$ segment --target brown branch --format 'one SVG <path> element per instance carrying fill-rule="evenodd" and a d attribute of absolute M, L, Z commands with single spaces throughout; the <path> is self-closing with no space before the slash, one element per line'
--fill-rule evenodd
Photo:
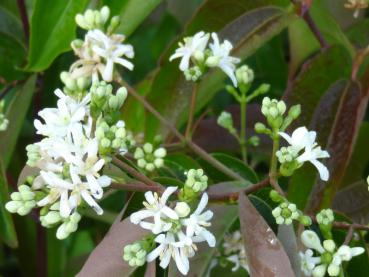
<path fill-rule="evenodd" d="M 354 228 L 352 224 L 349 228 L 348 232 L 345 238 L 345 240 L 343 244 L 345 245 L 349 245 L 350 242 L 354 233 Z"/>
<path fill-rule="evenodd" d="M 115 157 L 114 156 L 112 161 L 114 165 L 125 171 L 131 175 L 138 180 L 142 182 L 148 186 L 155 187 L 161 187 L 161 185 L 153 181 L 149 178 L 143 174 L 139 172 L 132 167 L 126 163 Z"/>
<path fill-rule="evenodd" d="M 17 0 L 18 7 L 21 18 L 23 28 L 25 37 L 26 45 L 28 45 L 29 41 L 29 23 L 26 6 L 24 0 Z"/>
<path fill-rule="evenodd" d="M 156 192 L 161 193 L 164 191 L 164 188 L 160 186 L 149 186 L 146 184 L 141 182 L 121 183 L 117 183 L 115 182 L 111 184 L 111 188 L 120 190 L 138 192 L 143 192 L 152 191 Z"/>
<path fill-rule="evenodd" d="M 325 39 L 314 21 L 309 12 L 309 7 L 306 3 L 302 2 L 299 2 L 295 0 L 291 0 L 292 3 L 299 8 L 300 8 L 300 15 L 304 20 L 307 24 L 314 35 L 323 49 L 325 49 L 329 47 L 329 45 Z"/>
<path fill-rule="evenodd" d="M 231 170 L 213 157 L 211 156 L 205 151 L 197 145 L 190 140 L 187 140 L 177 129 L 172 123 L 167 120 L 144 98 L 140 95 L 130 86 L 124 81 L 120 79 L 119 83 L 127 88 L 128 92 L 138 101 L 151 113 L 165 126 L 183 143 L 186 143 L 189 148 L 196 154 L 206 161 L 213 165 L 217 169 L 232 178 L 236 180 L 242 181 L 246 181 L 245 179 L 235 172 Z"/>

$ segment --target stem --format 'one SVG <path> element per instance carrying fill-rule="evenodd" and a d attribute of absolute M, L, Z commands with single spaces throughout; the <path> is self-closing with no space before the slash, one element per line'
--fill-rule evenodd
<path fill-rule="evenodd" d="M 24 0 L 17 0 L 18 7 L 21 18 L 22 23 L 25 37 L 26 45 L 28 45 L 29 41 L 29 23 L 26 6 Z"/>
<path fill-rule="evenodd" d="M 343 244 L 345 245 L 349 245 L 350 242 L 354 233 L 354 228 L 352 224 L 349 228 L 348 232 L 345 238 L 345 240 Z"/>
<path fill-rule="evenodd" d="M 116 189 L 128 191 L 140 192 L 153 191 L 161 193 L 164 191 L 164 188 L 160 186 L 149 186 L 144 183 L 140 182 L 132 182 L 130 183 L 112 183 L 111 186 L 114 189 Z"/>
<path fill-rule="evenodd" d="M 198 87 L 196 83 L 193 88 L 191 93 L 191 97 L 189 111 L 188 120 L 185 133 L 185 137 L 188 139 L 190 139 L 192 135 L 192 128 L 194 117 L 196 106 L 197 87 Z"/>
<path fill-rule="evenodd" d="M 148 102 L 131 87 L 127 83 L 120 79 L 119 83 L 127 88 L 128 92 L 138 101 L 143 104 L 144 107 L 150 112 L 164 125 L 183 143 L 186 143 L 189 148 L 200 157 L 208 162 L 220 171 L 232 178 L 236 180 L 243 181 L 247 181 L 243 177 L 231 170 L 227 167 L 211 156 L 205 151 L 197 145 L 190 140 L 187 140 L 176 128 L 172 123 L 167 120 Z"/>
<path fill-rule="evenodd" d="M 279 147 L 280 139 L 277 133 L 274 130 L 273 135 L 273 147 L 271 160 L 270 165 L 270 170 L 269 175 L 270 179 L 270 183 L 276 191 L 277 191 L 283 196 L 285 195 L 283 191 L 280 187 L 277 179 L 278 178 L 277 167 L 278 163 L 276 153 L 278 151 Z"/>
<path fill-rule="evenodd" d="M 148 186 L 157 187 L 161 187 L 161 185 L 153 181 L 149 178 L 143 174 L 139 172 L 129 165 L 119 159 L 115 157 L 114 156 L 112 161 L 114 165 L 127 172 L 131 175 L 138 180 L 142 182 Z"/>
<path fill-rule="evenodd" d="M 241 148 L 242 158 L 245 163 L 247 163 L 247 154 L 246 135 L 246 113 L 247 105 L 246 101 L 241 101 L 240 104 L 240 120 L 241 124 L 240 129 L 240 144 Z"/>
<path fill-rule="evenodd" d="M 323 50 L 329 47 L 329 45 L 326 41 L 310 14 L 309 12 L 309 8 L 306 4 L 302 3 L 302 4 L 299 2 L 295 0 L 291 0 L 292 3 L 296 5 L 302 5 L 301 9 L 301 13 L 300 15 L 305 21 L 316 38 L 320 44 Z"/>

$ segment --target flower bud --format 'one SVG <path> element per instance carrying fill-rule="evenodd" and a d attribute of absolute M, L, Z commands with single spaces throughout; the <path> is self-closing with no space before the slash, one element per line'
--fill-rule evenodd
<path fill-rule="evenodd" d="M 265 133 L 267 129 L 265 125 L 262 123 L 258 122 L 254 125 L 256 126 L 254 127 L 256 132 L 259 133 Z"/>
<path fill-rule="evenodd" d="M 179 217 L 187 217 L 189 214 L 191 210 L 190 209 L 189 205 L 185 202 L 177 202 L 176 207 L 175 205 L 175 210 Z"/>
<path fill-rule="evenodd" d="M 235 73 L 236 75 L 237 80 L 239 84 L 250 84 L 254 79 L 254 74 L 253 70 L 246 65 L 243 65 L 237 69 Z"/>
<path fill-rule="evenodd" d="M 333 240 L 324 240 L 323 243 L 324 250 L 325 248 L 328 252 L 333 253 L 336 247 L 336 246 Z"/>
<path fill-rule="evenodd" d="M 306 230 L 302 232 L 301 236 L 301 240 L 304 245 L 308 248 L 313 249 L 321 253 L 325 252 L 325 251 L 317 234 L 313 231 L 309 230 Z"/>
<path fill-rule="evenodd" d="M 211 56 L 207 58 L 205 63 L 207 63 L 205 64 L 209 67 L 215 67 L 219 65 L 219 61 L 220 61 L 219 57 L 213 56 Z"/>
<path fill-rule="evenodd" d="M 301 112 L 301 105 L 297 104 L 299 105 L 295 105 L 291 107 L 288 113 L 288 114 L 292 119 L 296 119 L 300 116 Z"/>
<path fill-rule="evenodd" d="M 118 16 L 113 16 L 110 22 L 109 31 L 110 32 L 114 32 L 114 31 L 120 24 L 120 17 Z"/>
<path fill-rule="evenodd" d="M 327 265 L 321 264 L 323 265 L 320 265 L 316 266 L 313 270 L 313 277 L 324 277 L 326 273 L 326 271 Z"/>
<path fill-rule="evenodd" d="M 101 21 L 102 24 L 105 24 L 107 21 L 110 15 L 110 10 L 108 6 L 103 6 L 100 11 Z"/>

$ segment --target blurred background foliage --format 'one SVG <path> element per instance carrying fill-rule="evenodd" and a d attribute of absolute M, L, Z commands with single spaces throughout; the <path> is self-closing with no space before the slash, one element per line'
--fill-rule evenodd
<path fill-rule="evenodd" d="M 200 30 L 219 32 L 222 37 L 230 39 L 235 46 L 234 53 L 255 70 L 256 85 L 266 82 L 271 85 L 271 96 L 284 99 L 289 105 L 301 103 L 303 113 L 298 123 L 319 131 L 319 143 L 333 155 L 329 167 L 333 178 L 325 185 L 316 180 L 315 172 L 307 165 L 296 173 L 289 183 L 282 184 L 288 188 L 288 198 L 302 209 L 313 211 L 319 207 L 332 206 L 353 220 L 367 224 L 369 213 L 369 197 L 366 184 L 362 181 L 369 173 L 369 125 L 366 111 L 369 89 L 368 59 L 364 59 L 354 79 L 352 74 L 361 52 L 369 43 L 369 19 L 364 11 L 354 20 L 351 10 L 344 9 L 344 0 L 314 0 L 309 12 L 328 45 L 323 49 L 304 20 L 298 16 L 299 12 L 288 0 L 110 0 L 18 0 L 0 0 L 0 88 L 6 100 L 6 114 L 10 121 L 8 131 L 0 133 L 0 238 L 0 276 L 74 276 L 81 268 L 89 254 L 101 240 L 131 195 L 121 192 L 110 193 L 102 202 L 105 212 L 101 218 L 87 211 L 78 231 L 64 241 L 57 241 L 54 230 L 41 229 L 34 217 L 11 216 L 3 209 L 9 193 L 17 186 L 19 175 L 26 161 L 25 145 L 39 140 L 33 127 L 33 120 L 41 108 L 55 105 L 56 100 L 53 91 L 62 85 L 58 75 L 70 66 L 74 58 L 69 45 L 73 37 L 83 35 L 74 23 L 74 16 L 88 7 L 93 8 L 108 5 L 114 15 L 121 15 L 122 24 L 117 32 L 125 34 L 135 50 L 135 70 L 121 75 L 166 117 L 180 128 L 186 120 L 191 87 L 184 79 L 176 64 L 167 61 L 180 38 Z M 198 124 L 193 140 L 228 166 L 252 182 L 260 178 L 254 172 L 256 166 L 259 172 L 265 171 L 270 144 L 263 136 L 259 148 L 251 148 L 254 163 L 250 169 L 240 161 L 237 142 L 216 124 L 216 115 L 225 110 L 232 112 L 237 125 L 239 121 L 238 108 L 231 96 L 224 91 L 225 77 L 217 71 L 210 71 L 199 86 L 197 116 L 206 115 Z M 146 141 L 161 133 L 169 143 L 173 139 L 164 128 L 133 99 L 129 98 L 122 111 L 122 118 L 136 135 L 145 134 Z M 213 183 L 230 181 L 203 161 L 186 154 L 172 153 L 166 159 L 166 168 L 160 174 L 166 183 L 174 182 L 173 177 L 182 178 L 180 171 L 201 166 L 206 169 Z M 270 214 L 272 203 L 263 202 L 268 191 L 259 191 L 253 201 L 266 220 L 276 229 Z M 350 263 L 349 276 L 368 276 L 368 256 Z M 233 206 L 225 210 L 227 222 L 219 222 L 219 238 L 230 228 L 238 216 Z M 259 98 L 248 109 L 248 133 L 252 134 L 253 124 L 261 119 L 258 106 Z M 195 262 L 194 270 L 204 275 L 211 260 L 211 253 Z M 139 208 L 143 195 L 133 195 L 126 214 Z M 244 276 L 245 272 L 240 271 L 231 274 L 223 268 L 216 268 L 214 276 L 227 272 L 228 276 Z M 141 268 L 134 274 L 142 277 L 145 268 Z M 313 189 L 312 200 L 307 198 Z M 113 171 L 119 178 L 122 173 Z"/>

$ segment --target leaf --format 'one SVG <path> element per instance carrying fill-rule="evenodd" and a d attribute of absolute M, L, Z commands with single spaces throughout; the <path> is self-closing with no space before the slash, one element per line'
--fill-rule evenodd
<path fill-rule="evenodd" d="M 209 247 L 206 242 L 198 244 L 198 251 L 193 258 L 190 259 L 190 270 L 188 276 L 194 277 L 195 276 L 204 276 L 207 270 L 212 258 L 215 253 L 217 248 L 221 243 L 225 234 L 235 221 L 237 218 L 237 207 L 233 205 L 228 206 L 219 204 L 212 204 L 208 206 L 210 210 L 214 213 L 212 224 L 209 228 L 209 231 L 213 233 L 217 241 L 217 245 L 213 248 Z M 170 268 L 169 276 L 180 276 L 175 265 Z"/>
<path fill-rule="evenodd" d="M 345 48 L 339 45 L 336 45 L 329 48 L 304 64 L 303 68 L 283 97 L 288 104 L 288 105 L 301 104 L 302 112 L 291 128 L 292 129 L 298 126 L 309 126 L 311 120 L 313 116 L 315 109 L 324 93 L 337 81 L 342 79 L 346 79 L 350 78 L 352 62 L 349 54 Z M 325 74 L 325 72 L 329 72 L 329 74 Z"/>
<path fill-rule="evenodd" d="M 11 214 L 5 209 L 5 205 L 9 198 L 8 188 L 5 171 L 0 161 L 0 235 L 1 239 L 4 243 L 10 247 L 14 248 L 18 246 L 17 236 L 15 230 L 13 220 Z"/>
<path fill-rule="evenodd" d="M 91 277 L 97 276 L 95 277 L 107 276 L 112 277 L 129 276 L 135 269 L 134 267 L 130 267 L 122 258 L 124 245 L 125 246 L 132 243 L 135 241 L 140 239 L 150 232 L 143 229 L 139 226 L 135 225 L 130 222 L 129 218 L 125 218 L 123 221 L 119 221 L 112 225 L 110 229 L 103 239 L 89 256 L 83 267 L 77 276 L 82 277 L 86 276 Z"/>
<path fill-rule="evenodd" d="M 251 276 L 285 276 L 283 277 L 295 276 L 292 269 L 291 264 L 287 255 L 278 239 L 274 233 L 257 211 L 245 194 L 240 194 L 239 201 L 239 214 L 244 243 Z"/>
<path fill-rule="evenodd" d="M 31 71 L 38 72 L 48 68 L 55 58 L 60 54 L 69 50 L 71 42 L 75 37 L 76 24 L 74 20 L 76 14 L 83 11 L 89 1 L 87 0 L 80 0 L 76 1 L 72 0 L 57 0 L 53 1 L 43 0 L 35 0 L 30 25 L 30 41 L 28 59 L 26 70 Z"/>
<path fill-rule="evenodd" d="M 326 164 L 330 172 L 330 177 L 328 182 L 319 181 L 317 185 L 313 188 L 312 194 L 309 205 L 310 211 L 314 211 L 320 208 L 329 206 L 330 205 L 334 195 L 338 190 L 350 161 L 361 123 L 364 117 L 369 97 L 368 92 L 362 93 L 360 85 L 357 82 L 349 81 L 346 86 L 341 98 L 336 115 L 335 120 L 332 126 L 327 146 L 327 150 L 330 154 L 330 158 L 327 160 Z"/>
<path fill-rule="evenodd" d="M 232 54 L 243 59 L 251 55 L 268 40 L 277 34 L 295 18 L 280 8 L 274 7 L 262 7 L 272 2 L 266 1 L 240 1 L 230 0 L 214 1 L 208 0 L 199 9 L 193 19 L 189 24 L 183 35 L 191 35 L 201 29 L 207 31 L 219 31 L 220 37 L 229 39 L 235 46 L 234 50 Z M 175 62 L 169 63 L 168 59 L 176 46 L 176 42 L 169 47 L 167 52 L 163 55 L 161 68 L 157 72 L 148 99 L 154 106 L 158 110 L 175 124 L 179 125 L 185 121 L 187 117 L 187 112 L 192 84 L 184 80 L 183 73 L 178 70 L 178 63 Z M 226 76 L 218 70 L 214 70 L 207 73 L 199 84 L 197 95 L 197 110 L 200 110 L 204 105 L 210 101 L 216 92 L 223 88 Z M 153 137 L 159 130 L 163 135 L 168 131 L 163 129 L 155 118 L 148 118 L 146 123 L 147 129 L 147 137 Z M 228 13 L 223 13 L 225 9 Z"/>
<path fill-rule="evenodd" d="M 220 153 L 214 153 L 216 154 L 211 154 L 213 157 L 239 175 L 247 180 L 252 183 L 258 183 L 258 178 L 256 174 L 253 169 L 252 169 L 242 161 L 238 159 L 228 155 Z M 229 180 L 228 176 L 220 172 L 207 162 L 201 160 L 199 161 L 207 175 L 216 182 L 220 182 Z"/>
<path fill-rule="evenodd" d="M 338 211 L 344 213 L 348 217 L 355 222 L 363 224 L 369 224 L 369 199 L 368 184 L 363 180 L 359 181 L 346 187 L 338 192 L 335 196 L 332 204 L 332 208 Z"/>
<path fill-rule="evenodd" d="M 300 258 L 298 254 L 298 249 L 295 231 L 294 230 L 293 225 L 289 225 L 281 224 L 282 225 L 278 225 L 278 238 L 283 246 L 288 256 L 292 266 L 292 268 L 294 272 L 296 277 L 302 276 L 301 275 L 301 267 Z"/>
<path fill-rule="evenodd" d="M 303 19 L 299 19 L 293 24 L 289 25 L 289 37 L 291 60 L 291 65 L 290 69 L 292 74 L 294 74 L 307 58 L 322 48 L 321 47 L 316 38 L 306 23 Z M 311 16 L 320 32 L 329 45 L 342 45 L 350 54 L 352 58 L 354 55 L 354 49 L 350 42 L 341 29 L 335 18 L 331 15 L 330 11 L 326 7 L 326 3 L 323 1 L 314 1 L 309 11 Z"/>
<path fill-rule="evenodd" d="M 161 2 L 161 0 L 148 0 L 144 1 L 140 0 L 130 0 L 126 1 L 119 1 L 124 3 L 122 7 L 120 15 L 121 23 L 117 30 L 117 33 L 121 33 L 127 36 L 133 33 L 133 32 L 142 22 Z"/>
<path fill-rule="evenodd" d="M 5 169 L 8 167 L 10 161 L 14 151 L 17 141 L 19 135 L 32 99 L 33 93 L 35 89 L 36 75 L 31 75 L 27 80 L 22 86 L 17 89 L 6 111 L 5 116 L 9 121 L 8 129 L 4 132 L 0 132 L 0 157 Z"/>

